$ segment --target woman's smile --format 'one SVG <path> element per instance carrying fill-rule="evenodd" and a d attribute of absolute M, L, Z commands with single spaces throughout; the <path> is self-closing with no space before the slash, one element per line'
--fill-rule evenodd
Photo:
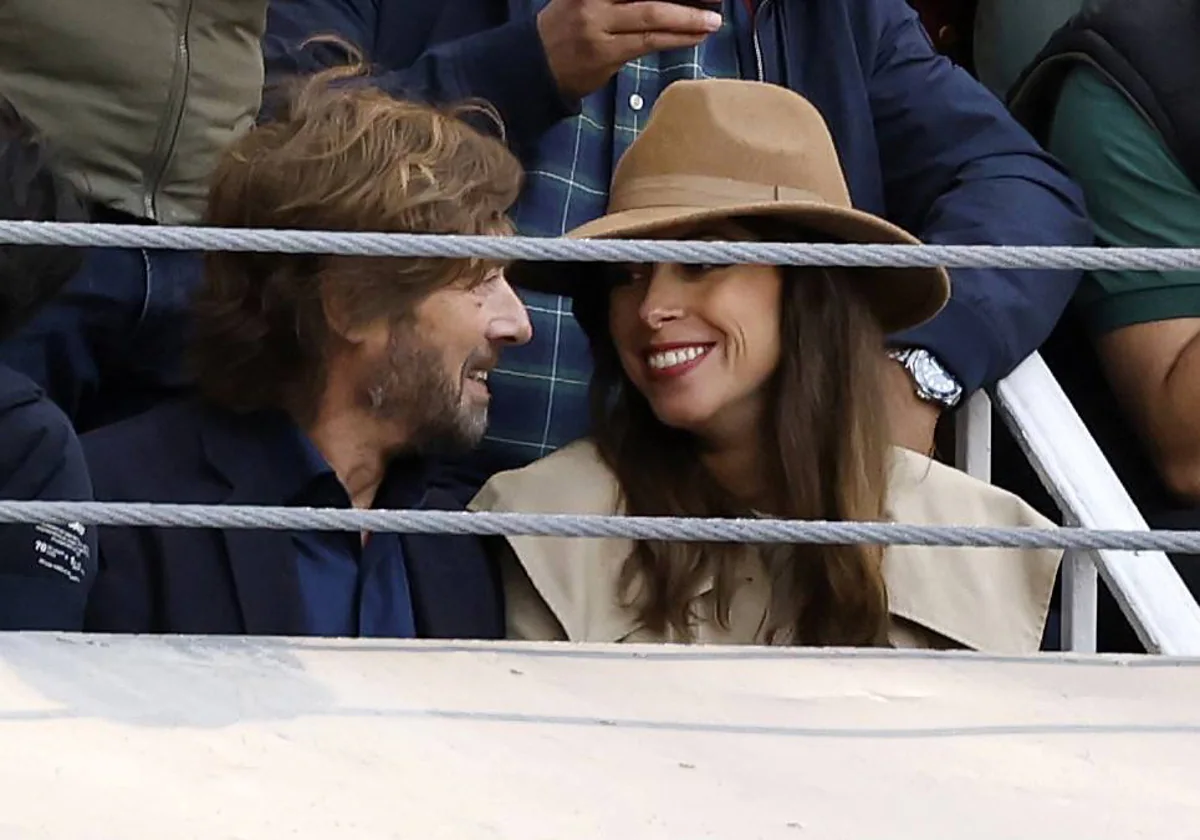
<path fill-rule="evenodd" d="M 656 343 L 648 347 L 644 354 L 649 380 L 675 379 L 687 375 L 703 363 L 716 345 L 712 342 L 699 343 L 693 342 Z"/>

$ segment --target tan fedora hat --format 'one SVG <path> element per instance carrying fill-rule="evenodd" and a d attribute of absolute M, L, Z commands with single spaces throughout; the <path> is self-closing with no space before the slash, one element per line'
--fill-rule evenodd
<path fill-rule="evenodd" d="M 568 237 L 585 239 L 644 238 L 678 225 L 731 217 L 776 217 L 830 242 L 920 245 L 919 240 L 894 224 L 853 208 L 835 147 L 824 120 L 814 106 L 798 94 L 780 86 L 741 80 L 676 81 L 662 93 L 643 131 L 620 160 L 611 186 L 608 214 L 567 233 Z M 850 272 L 888 333 L 919 325 L 937 314 L 949 298 L 950 276 L 941 268 L 859 269 Z M 573 264 L 529 262 L 514 265 L 511 278 L 520 286 L 567 296 L 578 296 L 597 273 Z"/>

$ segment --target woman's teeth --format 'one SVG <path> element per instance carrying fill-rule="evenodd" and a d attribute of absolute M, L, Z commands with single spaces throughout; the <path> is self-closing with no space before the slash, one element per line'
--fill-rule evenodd
<path fill-rule="evenodd" d="M 698 345 L 684 348 L 678 348 L 671 350 L 648 354 L 647 362 L 650 367 L 658 371 L 690 362 L 707 354 L 710 348 Z"/>

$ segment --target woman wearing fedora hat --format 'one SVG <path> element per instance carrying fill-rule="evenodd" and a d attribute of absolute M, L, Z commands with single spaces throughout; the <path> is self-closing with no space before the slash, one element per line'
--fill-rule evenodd
<path fill-rule="evenodd" d="M 911 451 L 889 446 L 883 371 L 885 334 L 920 324 L 935 315 L 949 298 L 949 278 L 942 269 L 848 270 L 763 266 L 651 265 L 575 266 L 529 263 L 513 267 L 516 283 L 570 296 L 594 353 L 593 435 L 521 470 L 496 475 L 475 498 L 472 509 L 551 513 L 787 518 L 1052 527 L 1019 499 Z M 864 546 L 755 546 L 511 537 L 499 544 L 512 637 L 534 639 L 973 648 L 1000 653 L 1031 652 L 1039 646 L 1061 552 Z M 572 232 L 574 237 L 916 243 L 904 230 L 852 208 L 831 137 L 820 115 L 804 98 L 782 87 L 743 81 L 676 82 L 661 96 L 644 131 L 617 166 L 607 215 Z"/>

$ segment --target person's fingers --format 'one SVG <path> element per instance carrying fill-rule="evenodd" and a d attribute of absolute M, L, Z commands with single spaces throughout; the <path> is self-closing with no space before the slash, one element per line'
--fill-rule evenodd
<path fill-rule="evenodd" d="M 703 10 L 661 0 L 634 0 L 616 4 L 611 7 L 605 28 L 612 35 L 639 33 L 670 33 L 704 36 L 719 30 L 722 24 L 722 17 L 717 11 Z"/>
<path fill-rule="evenodd" d="M 609 50 L 613 56 L 613 60 L 622 64 L 648 54 L 670 50 L 691 48 L 702 42 L 706 36 L 702 34 L 694 34 L 653 31 L 612 35 Z"/>
<path fill-rule="evenodd" d="M 721 0 L 659 0 L 659 2 L 669 2 L 674 5 L 679 6 L 689 6 L 703 10 L 709 8 L 715 12 L 721 12 Z M 646 0 L 610 0 L 616 4 L 629 4 L 629 2 L 646 2 Z"/>
<path fill-rule="evenodd" d="M 662 2 L 670 2 L 679 5 L 698 7 L 703 9 L 710 7 L 719 11 L 722 0 L 659 0 Z M 645 2 L 645 0 L 611 0 L 615 3 L 624 3 Z"/>

